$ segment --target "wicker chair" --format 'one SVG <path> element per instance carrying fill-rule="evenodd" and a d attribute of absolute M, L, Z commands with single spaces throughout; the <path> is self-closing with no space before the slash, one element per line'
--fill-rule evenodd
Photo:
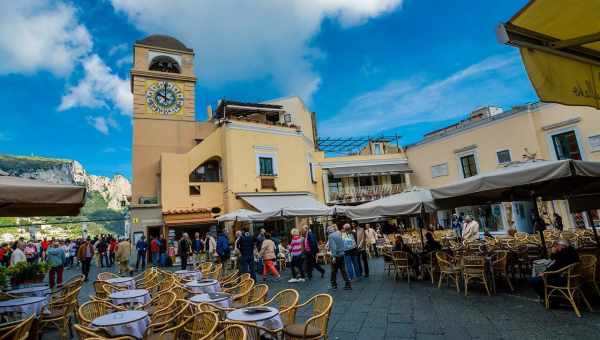
<path fill-rule="evenodd" d="M 243 326 L 239 325 L 230 325 L 219 332 L 215 334 L 208 339 L 213 340 L 248 340 L 248 335 L 246 330 Z"/>
<path fill-rule="evenodd" d="M 294 307 L 296 314 L 299 309 L 308 308 L 312 309 L 310 316 L 305 323 L 301 324 L 294 320 L 292 324 L 286 325 L 283 330 L 286 339 L 316 339 L 327 338 L 328 330 L 328 324 L 331 312 L 333 301 L 332 296 L 327 294 L 319 294 L 314 296 L 304 303 Z"/>
<path fill-rule="evenodd" d="M 266 338 L 273 339 L 280 339 L 282 334 L 283 328 L 277 329 L 270 329 L 259 325 L 254 323 L 239 321 L 225 320 L 220 323 L 220 328 L 224 328 L 235 325 L 239 326 L 243 326 L 247 332 L 248 338 L 253 339 L 262 339 Z"/>
<path fill-rule="evenodd" d="M 70 315 L 76 312 L 75 310 L 77 302 L 77 298 L 80 288 L 75 290 L 61 300 L 50 303 L 48 306 L 49 313 L 42 313 L 39 320 L 39 330 L 49 327 L 58 329 L 61 339 L 69 339 L 69 335 L 71 323 Z"/>
<path fill-rule="evenodd" d="M 249 292 L 250 290 L 254 285 L 254 281 L 252 278 L 240 281 L 237 285 L 230 288 L 222 288 L 223 292 L 235 295 L 237 295 L 241 294 L 245 292 Z"/>
<path fill-rule="evenodd" d="M 160 339 L 167 338 L 179 339 L 184 334 L 195 340 L 209 339 L 215 330 L 216 330 L 219 323 L 218 317 L 216 313 L 202 311 L 204 312 L 199 312 L 186 319 L 174 327 L 167 329 L 160 333 Z"/>
<path fill-rule="evenodd" d="M 193 292 L 190 290 L 184 287 L 180 286 L 175 286 L 169 290 L 175 294 L 178 300 L 179 299 L 186 299 L 192 295 L 193 295 Z"/>
<path fill-rule="evenodd" d="M 205 263 L 201 263 L 198 267 L 198 269 L 204 273 L 204 272 L 208 272 L 212 270 L 213 264 L 214 263 L 208 262 L 203 262 Z"/>
<path fill-rule="evenodd" d="M 494 274 L 494 278 L 496 279 L 502 276 L 506 281 L 512 293 L 514 290 L 512 283 L 510 279 L 508 267 L 508 251 L 497 251 L 494 255 L 492 261 L 492 266 Z"/>
<path fill-rule="evenodd" d="M 111 313 L 117 311 L 125 311 L 126 308 L 115 305 L 108 302 L 93 300 L 85 303 L 80 306 L 77 312 L 79 321 L 82 325 L 86 326 L 90 324 L 92 320 L 100 316 Z"/>
<path fill-rule="evenodd" d="M 438 283 L 438 288 L 441 288 L 441 285 L 444 278 L 446 278 L 448 283 L 450 279 L 455 283 L 457 292 L 460 292 L 460 285 L 459 283 L 461 275 L 461 268 L 453 263 L 451 258 L 446 253 L 442 252 L 436 252 L 436 258 L 440 271 L 440 275 Z"/>
<path fill-rule="evenodd" d="M 266 300 L 267 294 L 268 294 L 269 286 L 265 284 L 254 285 L 250 290 L 249 293 L 242 297 L 238 298 L 234 295 L 233 302 L 233 308 L 239 308 L 251 306 L 255 306 L 263 304 Z"/>
<path fill-rule="evenodd" d="M 299 294 L 297 290 L 291 289 L 286 289 L 281 291 L 274 295 L 271 299 L 267 301 L 262 304 L 264 306 L 272 306 L 278 308 L 280 312 L 280 315 L 284 325 L 288 325 L 294 323 L 296 310 L 295 308 L 298 303 L 299 299 Z"/>
<path fill-rule="evenodd" d="M 382 250 L 382 254 L 384 261 L 384 273 L 387 272 L 388 276 L 389 276 L 394 269 L 394 264 L 391 250 L 385 248 Z"/>
<path fill-rule="evenodd" d="M 26 340 L 30 337 L 30 333 L 35 316 L 31 314 L 28 318 L 7 324 L 0 325 L 0 340 Z"/>
<path fill-rule="evenodd" d="M 425 275 L 426 274 L 430 277 L 432 285 L 435 283 L 435 273 L 437 270 L 437 264 L 436 260 L 435 255 L 432 251 L 427 253 L 423 254 L 421 266 L 421 275 Z"/>
<path fill-rule="evenodd" d="M 148 327 L 145 336 L 147 340 L 159 337 L 162 332 L 177 325 L 193 315 L 197 312 L 195 308 L 189 306 L 189 302 L 182 300 L 176 300 L 170 307 L 154 313 L 151 318 L 151 323 Z"/>
<path fill-rule="evenodd" d="M 489 297 L 491 295 L 487 281 L 486 275 L 485 264 L 485 258 L 481 256 L 465 256 L 462 260 L 463 277 L 465 289 L 465 296 L 469 295 L 468 294 L 468 290 L 469 282 L 473 280 L 478 280 L 482 282 Z"/>
<path fill-rule="evenodd" d="M 580 267 L 580 263 L 575 263 L 555 271 L 547 271 L 540 274 L 544 281 L 545 305 L 546 309 L 550 309 L 550 298 L 554 296 L 563 297 L 570 303 L 578 317 L 582 317 L 575 301 L 575 297 L 581 297 L 590 311 L 593 311 L 590 304 L 581 290 L 582 276 L 578 270 Z M 554 276 L 555 274 L 563 278 L 563 280 L 550 280 L 550 276 Z"/>
<path fill-rule="evenodd" d="M 101 329 L 90 328 L 79 324 L 73 324 L 73 328 L 78 335 L 79 340 L 111 339 L 112 340 L 138 340 L 131 336 L 112 337 Z"/>
<path fill-rule="evenodd" d="M 594 255 L 581 255 L 580 258 L 581 268 L 580 266 L 581 273 L 583 277 L 583 284 L 586 284 L 590 286 L 594 289 L 595 293 L 600 296 L 600 289 L 597 282 L 596 278 L 597 268 L 597 257 Z"/>
<path fill-rule="evenodd" d="M 110 279 L 119 277 L 118 275 L 111 272 L 102 272 L 97 275 L 97 280 L 102 281 L 106 281 Z"/>
<path fill-rule="evenodd" d="M 410 263 L 410 257 L 409 253 L 401 251 L 392 251 L 392 261 L 394 266 L 395 276 L 397 280 L 401 273 L 406 273 L 407 279 L 410 285 L 410 277 L 412 273 L 413 269 Z"/>
<path fill-rule="evenodd" d="M 155 313 L 168 308 L 174 303 L 178 296 L 173 292 L 167 291 L 159 294 L 151 299 L 148 303 L 141 305 L 137 306 L 135 309 L 146 311 L 151 317 Z"/>

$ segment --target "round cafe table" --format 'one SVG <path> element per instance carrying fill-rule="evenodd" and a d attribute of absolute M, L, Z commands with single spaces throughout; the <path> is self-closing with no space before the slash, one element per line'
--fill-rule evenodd
<path fill-rule="evenodd" d="M 40 315 L 48 304 L 48 299 L 44 296 L 40 297 L 34 296 L 36 297 L 26 297 L 0 301 L 0 314 L 6 314 L 13 317 L 17 317 L 27 315 L 33 315 L 40 316 Z"/>
<path fill-rule="evenodd" d="M 146 330 L 150 324 L 150 319 L 148 313 L 144 311 L 121 311 L 103 315 L 92 320 L 91 325 L 92 327 L 101 328 L 114 337 L 129 335 L 138 339 L 142 339 Z"/>
<path fill-rule="evenodd" d="M 174 272 L 174 275 L 181 278 L 185 278 L 197 281 L 202 279 L 202 273 L 201 271 L 193 270 L 179 270 Z"/>
<path fill-rule="evenodd" d="M 232 297 L 230 294 L 222 293 L 210 293 L 206 294 L 201 294 L 192 296 L 189 300 L 191 302 L 197 304 L 208 302 L 220 307 L 226 308 L 230 308 L 232 303 Z"/>
<path fill-rule="evenodd" d="M 115 292 L 111 293 L 109 296 L 112 302 L 117 305 L 127 304 L 130 308 L 136 305 L 144 304 L 150 301 L 151 299 L 149 292 L 145 289 L 134 289 L 132 290 L 127 290 Z"/>
<path fill-rule="evenodd" d="M 135 278 L 131 277 L 115 277 L 117 278 L 112 278 L 105 281 L 116 286 L 123 287 L 127 287 L 127 289 L 132 290 L 136 288 Z"/>
<path fill-rule="evenodd" d="M 185 287 L 191 290 L 195 294 L 211 293 L 215 293 L 220 292 L 221 288 L 219 282 L 214 279 L 201 279 L 203 280 L 192 281 L 185 284 Z"/>
<path fill-rule="evenodd" d="M 51 294 L 51 290 L 49 286 L 47 285 L 42 285 L 38 286 L 35 286 L 17 289 L 11 290 L 12 291 L 7 291 L 8 294 L 35 297 L 45 297 L 50 294 Z"/>
<path fill-rule="evenodd" d="M 226 318 L 232 321 L 240 321 L 254 323 L 265 328 L 274 329 L 282 328 L 284 325 L 277 308 L 265 306 L 258 307 L 248 307 L 234 310 L 226 314 Z M 256 334 L 252 332 L 249 332 L 250 338 L 259 340 L 261 334 Z"/>

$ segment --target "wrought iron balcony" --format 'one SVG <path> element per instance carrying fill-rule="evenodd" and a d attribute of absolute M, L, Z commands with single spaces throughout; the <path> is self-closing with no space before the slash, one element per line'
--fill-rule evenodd
<path fill-rule="evenodd" d="M 406 184 L 402 183 L 400 184 L 388 184 L 368 186 L 352 187 L 344 187 L 340 190 L 329 192 L 328 203 L 338 204 L 361 203 L 372 201 L 384 197 L 399 193 L 407 189 Z"/>

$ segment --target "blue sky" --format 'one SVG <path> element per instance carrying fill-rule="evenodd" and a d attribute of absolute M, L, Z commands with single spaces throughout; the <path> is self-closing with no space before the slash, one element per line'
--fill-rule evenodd
<path fill-rule="evenodd" d="M 425 133 L 462 118 L 477 106 L 493 105 L 505 108 L 537 100 L 525 73 L 516 49 L 496 43 L 494 30 L 497 23 L 504 21 L 526 4 L 527 0 L 501 1 L 374 0 L 206 1 L 170 1 L 146 0 L 77 1 L 23 0 L 5 5 L 0 15 L 0 70 L 2 113 L 0 128 L 0 153 L 49 156 L 79 160 L 91 173 L 109 176 L 118 173 L 131 176 L 131 103 L 128 74 L 131 64 L 132 42 L 152 33 L 172 34 L 196 51 L 198 119 L 204 119 L 207 105 L 215 105 L 219 98 L 247 101 L 261 101 L 289 95 L 300 95 L 317 114 L 320 136 L 357 136 L 399 133 L 404 144 L 418 140 Z"/>

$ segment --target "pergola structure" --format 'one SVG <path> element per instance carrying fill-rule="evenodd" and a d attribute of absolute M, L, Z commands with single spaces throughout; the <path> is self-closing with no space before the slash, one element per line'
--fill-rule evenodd
<path fill-rule="evenodd" d="M 372 142 L 379 142 L 388 143 L 395 142 L 397 148 L 401 149 L 399 142 L 400 137 L 398 134 L 389 136 L 382 135 L 378 137 L 346 137 L 342 138 L 328 137 L 324 137 L 317 139 L 317 150 L 333 154 L 352 154 L 360 152 L 365 146 Z"/>

